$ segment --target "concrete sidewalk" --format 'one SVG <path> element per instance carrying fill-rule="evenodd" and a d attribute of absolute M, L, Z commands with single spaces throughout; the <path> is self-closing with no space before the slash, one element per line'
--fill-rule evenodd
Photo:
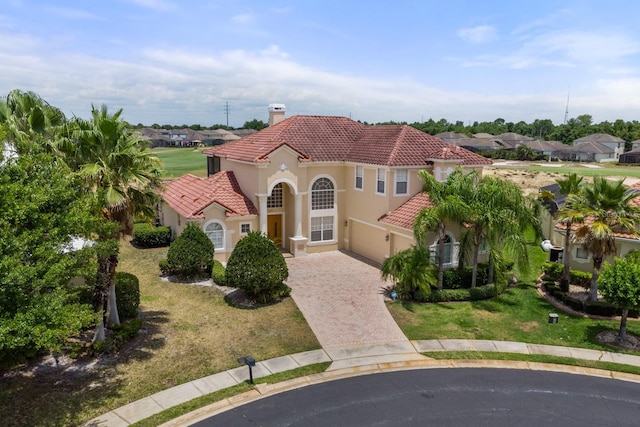
<path fill-rule="evenodd" d="M 382 372 L 389 370 L 475 366 L 497 367 L 504 366 L 523 369 L 550 370 L 602 376 L 640 382 L 640 376 L 600 370 L 567 366 L 490 360 L 452 361 L 435 360 L 424 356 L 421 352 L 456 351 L 480 351 L 560 356 L 586 360 L 618 363 L 640 367 L 640 356 L 594 350 L 504 341 L 448 339 L 411 341 L 412 352 L 407 348 L 398 348 L 398 343 L 346 346 L 332 351 L 331 355 L 325 350 L 315 350 L 257 362 L 253 370 L 254 379 L 308 365 L 325 362 L 332 362 L 326 373 L 314 375 L 312 379 L 305 378 L 272 385 L 265 384 L 257 385 L 254 390 L 237 398 L 229 398 L 215 404 L 207 409 L 209 416 L 212 410 L 221 411 L 260 397 L 316 383 L 355 375 Z M 112 427 L 127 426 L 192 399 L 242 383 L 249 379 L 248 367 L 243 366 L 193 381 L 163 391 L 111 411 L 88 422 L 86 426 Z M 173 425 L 187 425 L 187 421 L 180 421 Z"/>

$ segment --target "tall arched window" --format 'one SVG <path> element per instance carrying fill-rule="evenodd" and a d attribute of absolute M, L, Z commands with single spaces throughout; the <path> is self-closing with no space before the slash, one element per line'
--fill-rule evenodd
<path fill-rule="evenodd" d="M 439 253 L 441 240 L 437 240 L 430 248 L 432 255 L 432 261 L 437 264 L 438 262 L 438 258 L 441 254 L 442 258 L 444 268 L 451 268 L 457 266 L 457 262 L 458 250 L 457 245 L 451 235 L 447 234 L 446 235 L 443 240 L 444 245 L 443 246 L 442 254 Z"/>
<path fill-rule="evenodd" d="M 205 226 L 204 232 L 207 235 L 214 245 L 215 250 L 224 249 L 224 230 L 221 224 L 215 222 L 211 222 Z"/>
<path fill-rule="evenodd" d="M 312 210 L 329 209 L 333 209 L 334 205 L 334 187 L 332 182 L 327 178 L 320 178 L 315 181 L 312 187 Z"/>
<path fill-rule="evenodd" d="M 335 240 L 334 230 L 335 224 L 335 190 L 333 182 L 328 178 L 322 177 L 314 181 L 311 190 L 311 204 L 310 227 L 310 242 L 326 242 Z"/>

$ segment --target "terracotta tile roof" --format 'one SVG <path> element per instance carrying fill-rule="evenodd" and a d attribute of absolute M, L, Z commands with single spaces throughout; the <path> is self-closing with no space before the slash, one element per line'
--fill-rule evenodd
<path fill-rule="evenodd" d="M 389 166 L 420 166 L 426 164 L 426 155 L 434 150 L 452 146 L 442 140 L 409 126 L 393 125 L 367 126 L 344 117 L 326 116 L 301 116 L 297 115 L 287 119 L 245 138 L 203 151 L 207 155 L 252 162 L 262 162 L 269 161 L 269 154 L 285 144 L 299 153 L 302 161 L 323 162 L 351 162 Z M 492 164 L 490 160 L 461 148 L 461 164 L 468 165 Z"/>
<path fill-rule="evenodd" d="M 258 212 L 254 205 L 242 192 L 233 172 L 223 171 L 210 176 L 206 178 L 202 178 L 189 174 L 183 176 L 166 184 L 164 190 L 161 194 L 165 202 L 185 218 L 203 218 L 205 209 L 215 202 L 224 208 L 227 217 L 249 215 L 257 215 Z"/>
<path fill-rule="evenodd" d="M 413 225 L 414 221 L 421 209 L 432 207 L 427 193 L 420 192 L 399 207 L 393 211 L 382 216 L 378 221 L 389 224 L 410 230 L 413 230 Z"/>

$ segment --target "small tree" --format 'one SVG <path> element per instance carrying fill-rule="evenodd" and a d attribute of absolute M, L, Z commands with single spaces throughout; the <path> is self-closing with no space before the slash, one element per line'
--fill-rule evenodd
<path fill-rule="evenodd" d="M 225 275 L 226 281 L 228 286 L 240 288 L 250 297 L 261 303 L 270 303 L 289 295 L 291 289 L 283 283 L 288 277 L 288 268 L 283 255 L 267 235 L 257 231 L 249 233 L 238 242 L 228 260 Z"/>
<path fill-rule="evenodd" d="M 619 342 L 626 342 L 626 326 L 629 309 L 636 309 L 640 308 L 640 265 L 632 259 L 620 258 L 616 258 L 613 265 L 606 262 L 598 279 L 599 289 L 606 300 L 622 309 L 622 313 L 618 337 Z"/>
<path fill-rule="evenodd" d="M 213 264 L 214 245 L 205 233 L 195 224 L 189 223 L 178 237 L 174 241 L 169 248 L 167 256 L 167 264 L 168 270 L 182 277 L 187 278 L 210 275 Z"/>
<path fill-rule="evenodd" d="M 394 285 L 401 299 L 410 299 L 418 301 L 425 301 L 431 293 L 431 287 L 437 287 L 436 266 L 431 262 L 429 249 L 422 246 L 418 246 L 401 251 L 386 259 L 382 265 L 381 274 L 384 280 L 390 277 L 393 279 Z"/>

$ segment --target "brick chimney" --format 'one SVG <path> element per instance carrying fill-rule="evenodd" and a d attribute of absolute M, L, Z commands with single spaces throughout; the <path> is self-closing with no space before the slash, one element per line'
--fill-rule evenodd
<path fill-rule="evenodd" d="M 268 108 L 269 114 L 269 119 L 268 123 L 270 127 L 285 119 L 285 104 L 269 104 Z"/>

